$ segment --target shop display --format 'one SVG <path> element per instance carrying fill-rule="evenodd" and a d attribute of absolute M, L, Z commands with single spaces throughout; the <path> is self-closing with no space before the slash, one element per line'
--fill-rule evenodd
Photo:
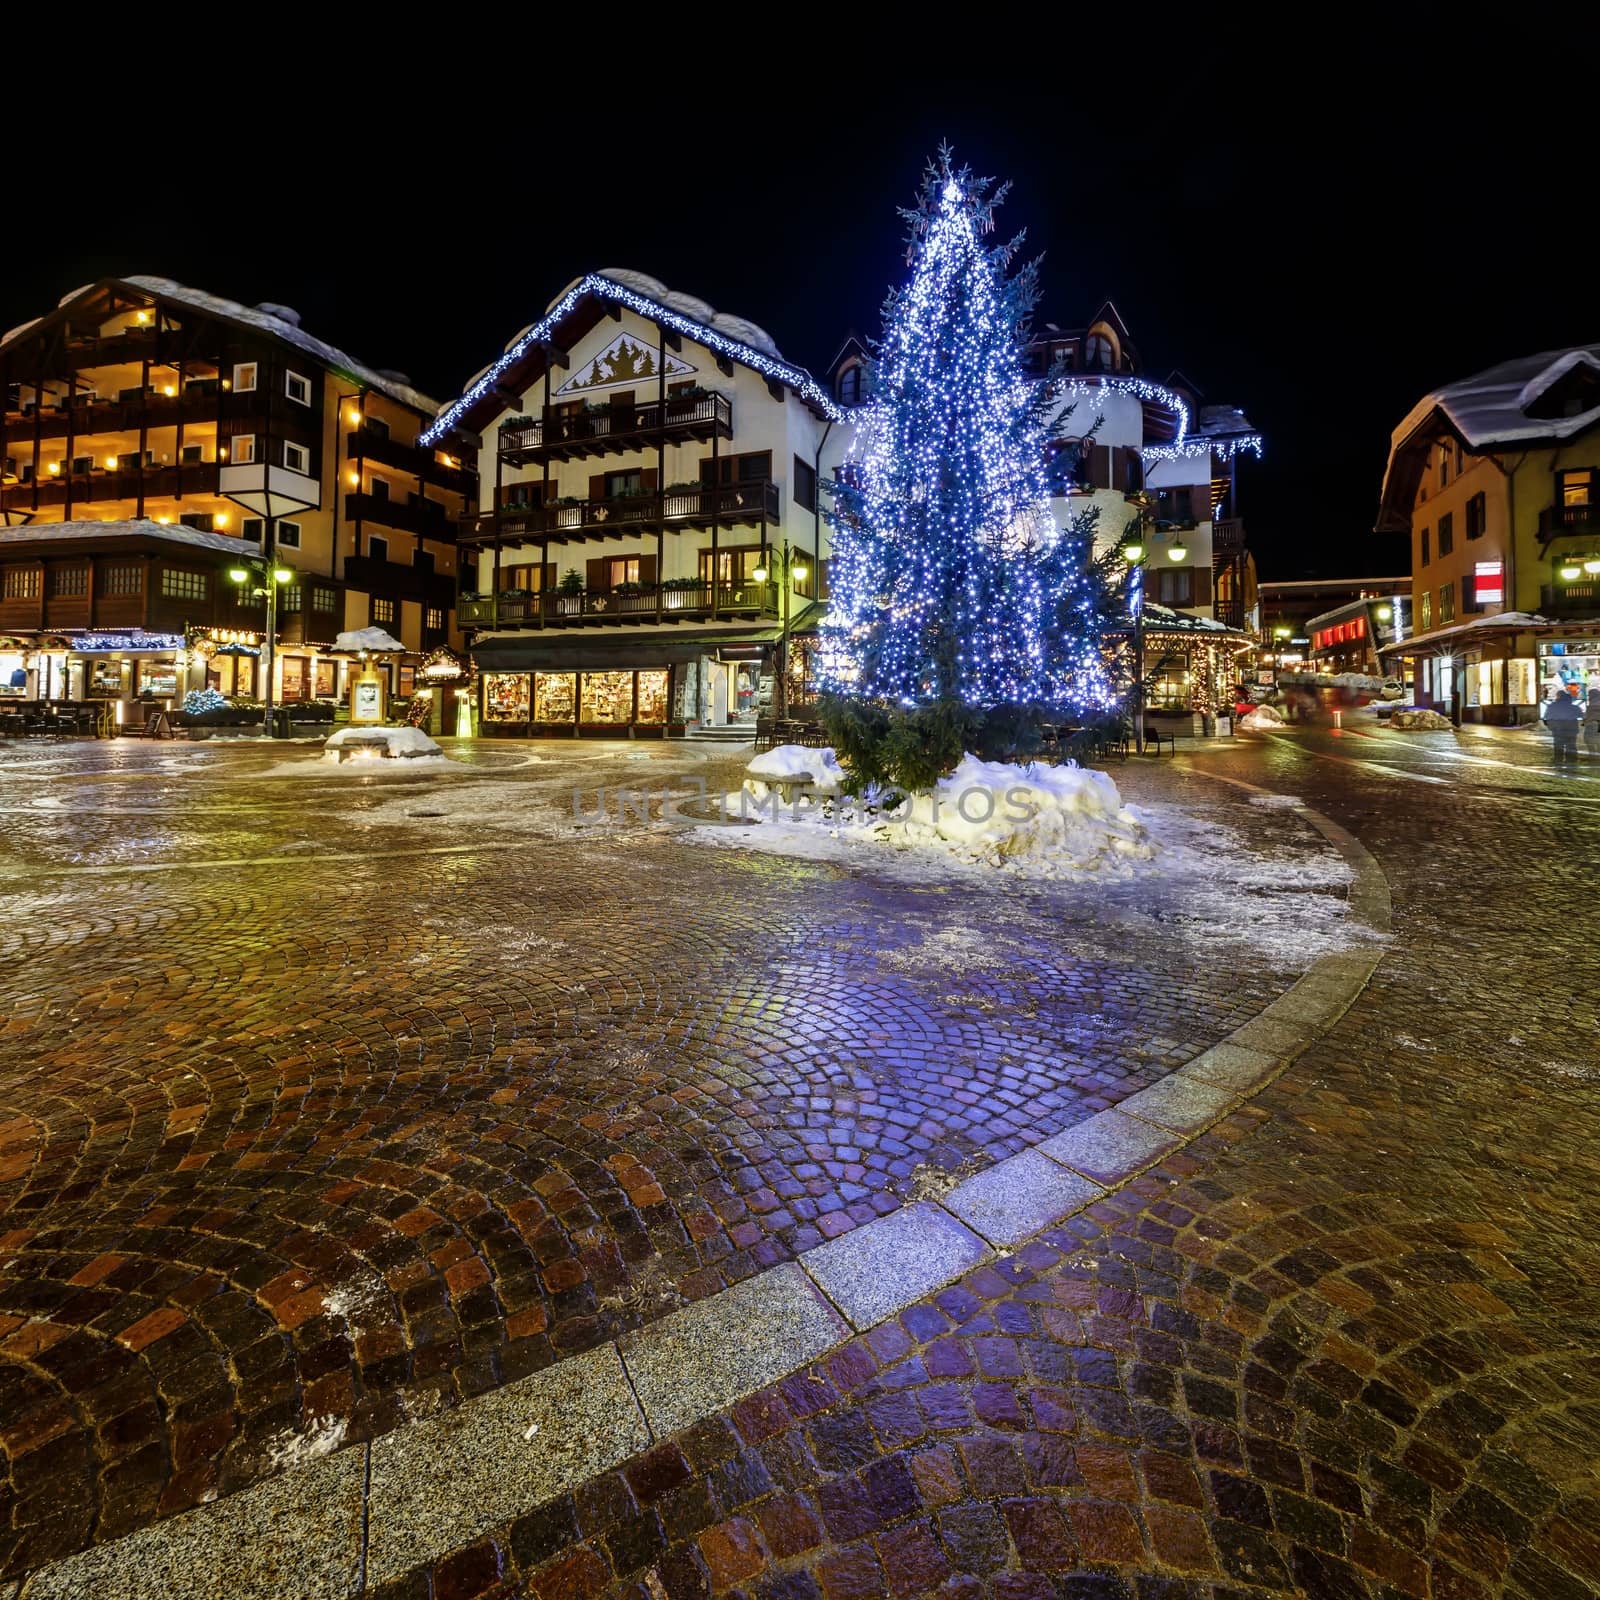
<path fill-rule="evenodd" d="M 162 697 L 176 695 L 178 686 L 176 668 L 169 663 L 140 663 L 138 692 L 141 697 Z"/>
<path fill-rule="evenodd" d="M 285 702 L 303 700 L 306 696 L 306 669 L 308 664 L 304 658 L 286 656 L 282 658 L 281 699 Z"/>
<path fill-rule="evenodd" d="M 529 718 L 529 678 L 527 674 L 485 673 L 484 678 L 483 718 L 488 722 L 527 722 Z"/>
<path fill-rule="evenodd" d="M 540 723 L 569 724 L 575 720 L 575 699 L 576 675 L 572 673 L 536 673 L 535 678 L 535 721 Z"/>
<path fill-rule="evenodd" d="M 332 661 L 318 660 L 315 669 L 315 696 L 321 700 L 335 697 L 335 666 Z"/>
<path fill-rule="evenodd" d="M 633 701 L 634 675 L 631 671 L 584 672 L 582 684 L 582 722 L 594 724 L 626 724 L 633 719 Z"/>
<path fill-rule="evenodd" d="M 666 721 L 668 682 L 668 673 L 665 669 L 638 672 L 637 703 L 637 722 L 641 724 L 659 724 Z"/>
<path fill-rule="evenodd" d="M 1539 680 L 1546 693 L 1557 684 L 1565 688 L 1569 694 L 1582 700 L 1591 686 L 1600 687 L 1600 640 L 1569 640 L 1540 644 Z"/>
<path fill-rule="evenodd" d="M 122 666 L 114 661 L 94 659 L 89 662 L 89 693 L 91 697 L 119 697 L 122 692 Z"/>

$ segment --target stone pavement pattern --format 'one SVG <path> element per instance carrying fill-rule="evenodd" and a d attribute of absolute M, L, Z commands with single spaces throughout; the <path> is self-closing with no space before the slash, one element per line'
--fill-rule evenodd
<path fill-rule="evenodd" d="M 633 1600 L 856 1600 L 908 1596 L 1169 1600 L 1257 1596 L 1582 1599 L 1600 1592 L 1600 1272 L 1593 1220 L 1600 1179 L 1592 1132 L 1600 1105 L 1600 957 L 1588 932 L 1600 846 L 1600 794 L 1549 783 L 1523 753 L 1440 796 L 1387 774 L 1305 755 L 1351 748 L 1312 735 L 1204 760 L 1215 768 L 1300 795 L 1357 832 L 1386 868 L 1395 897 L 1396 941 L 1369 988 L 1334 1029 L 1261 1096 L 1115 1197 L 838 1351 L 432 1567 L 369 1592 L 389 1600 L 621 1595 Z M 1411 772 L 1449 772 L 1444 759 L 1402 745 L 1370 753 Z"/>
<path fill-rule="evenodd" d="M 1044 894 L 1012 895 L 974 931 L 971 905 L 935 887 L 871 882 L 828 865 L 686 849 L 640 826 L 588 840 L 563 823 L 572 767 L 506 769 L 507 752 L 479 753 L 495 804 L 526 807 L 527 826 L 508 835 L 439 817 L 438 780 L 335 787 L 245 775 L 271 754 L 127 745 L 7 751 L 0 982 L 0 1444 L 0 1576 L 128 1532 L 340 1445 L 385 1434 L 704 1297 L 1114 1104 L 1256 1013 L 1293 975 L 1244 966 L 1219 985 L 1182 930 L 1135 918 L 1108 942 L 1090 917 Z M 587 785 L 674 772 L 674 752 L 644 752 L 645 767 L 578 751 Z M 1168 769 L 1158 782 L 1233 817 L 1242 803 Z M 1293 838 L 1295 819 L 1258 811 L 1243 819 L 1257 834 Z"/>

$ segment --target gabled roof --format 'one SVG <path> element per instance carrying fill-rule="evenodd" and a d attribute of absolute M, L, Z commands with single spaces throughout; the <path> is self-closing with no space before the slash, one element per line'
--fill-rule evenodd
<path fill-rule="evenodd" d="M 20 524 L 0 526 L 0 544 L 22 546 L 57 541 L 102 540 L 139 536 L 223 553 L 236 558 L 261 557 L 259 544 L 233 536 L 176 524 L 161 524 L 152 519 L 129 518 Z"/>
<path fill-rule="evenodd" d="M 805 370 L 785 363 L 769 335 L 755 324 L 719 313 L 706 303 L 674 292 L 654 278 L 625 269 L 609 268 L 574 281 L 549 306 L 543 318 L 523 330 L 496 361 L 482 371 L 422 434 L 420 443 L 433 446 L 452 430 L 476 431 L 507 405 L 506 394 L 520 394 L 543 372 L 549 348 L 568 350 L 613 306 L 624 307 L 674 333 L 691 338 L 727 360 L 737 362 L 790 389 L 819 415 L 841 421 L 845 414 Z"/>
<path fill-rule="evenodd" d="M 1393 431 L 1375 531 L 1410 531 L 1410 512 L 1428 445 L 1442 435 L 1452 435 L 1473 451 L 1489 451 L 1501 447 L 1526 448 L 1568 440 L 1600 423 L 1600 404 L 1570 416 L 1540 417 L 1530 411 L 1547 391 L 1575 370 L 1600 369 L 1600 345 L 1592 344 L 1516 358 L 1430 392 L 1419 401 Z"/>
<path fill-rule="evenodd" d="M 409 385 L 399 375 L 367 367 L 338 349 L 302 331 L 296 313 L 285 307 L 273 305 L 249 306 L 157 276 L 136 275 L 125 278 L 100 280 L 64 295 L 53 312 L 10 330 L 0 341 L 0 349 L 45 323 L 64 318 L 87 297 L 103 288 L 130 289 L 272 337 L 353 381 L 426 416 L 437 415 L 439 403 Z"/>

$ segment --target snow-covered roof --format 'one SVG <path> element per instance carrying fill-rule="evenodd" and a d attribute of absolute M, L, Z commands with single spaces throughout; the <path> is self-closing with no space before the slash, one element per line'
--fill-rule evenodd
<path fill-rule="evenodd" d="M 1538 353 L 1508 361 L 1432 391 L 1417 402 L 1393 431 L 1380 500 L 1379 531 L 1402 531 L 1406 523 L 1400 507 L 1389 506 L 1401 451 L 1436 413 L 1442 415 L 1471 450 L 1486 450 L 1501 446 L 1568 440 L 1600 422 L 1600 404 L 1571 416 L 1543 417 L 1528 414 L 1541 397 L 1568 373 L 1583 366 L 1600 372 L 1600 343 Z"/>
<path fill-rule="evenodd" d="M 0 543 L 11 544 L 43 543 L 54 540 L 123 537 L 139 535 L 220 552 L 237 557 L 260 556 L 259 545 L 238 537 L 176 524 L 163 524 L 147 517 L 115 520 L 84 520 L 0 526 Z"/>
<path fill-rule="evenodd" d="M 1255 435 L 1257 431 L 1241 408 L 1221 405 L 1204 405 L 1199 407 L 1197 417 L 1190 431 L 1192 436 L 1211 438 L 1220 438 L 1244 435 Z"/>
<path fill-rule="evenodd" d="M 332 648 L 336 651 L 354 653 L 365 651 L 373 653 L 404 652 L 405 646 L 379 626 L 371 625 L 358 629 L 339 632 Z"/>
<path fill-rule="evenodd" d="M 667 289 L 660 281 L 629 269 L 609 269 L 574 280 L 547 308 L 544 318 L 530 326 L 470 382 L 461 396 L 442 410 L 418 441 L 430 447 L 446 435 L 473 404 L 489 395 L 501 378 L 533 348 L 547 341 L 557 325 L 587 294 L 617 303 L 795 390 L 807 403 L 832 420 L 843 421 L 845 413 L 807 371 L 784 362 L 770 336 L 756 324 L 718 312 L 703 300 Z"/>
<path fill-rule="evenodd" d="M 1453 640 L 1465 635 L 1500 629 L 1522 630 L 1527 629 L 1540 630 L 1571 625 L 1575 619 L 1554 620 L 1537 613 L 1503 612 L 1436 629 L 1424 634 L 1417 634 L 1381 647 L 1379 654 L 1408 653 L 1420 646 L 1431 646 L 1441 641 Z"/>
<path fill-rule="evenodd" d="M 342 351 L 302 331 L 297 316 L 286 307 L 268 304 L 252 307 L 157 276 L 135 275 L 115 280 L 160 297 L 273 336 L 311 356 L 321 364 L 340 370 L 354 380 L 428 416 L 437 415 L 440 403 L 382 370 L 369 368 Z M 40 318 L 8 331 L 0 341 L 0 348 L 32 327 Z M 58 305 L 65 306 L 94 287 L 91 283 L 62 298 Z"/>

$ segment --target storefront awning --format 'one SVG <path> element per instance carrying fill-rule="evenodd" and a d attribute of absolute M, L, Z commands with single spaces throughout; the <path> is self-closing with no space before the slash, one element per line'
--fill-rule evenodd
<path fill-rule="evenodd" d="M 1592 637 L 1600 630 L 1600 617 L 1552 619 L 1536 613 L 1505 612 L 1481 619 L 1453 624 L 1382 646 L 1379 656 L 1416 657 L 1457 653 L 1466 648 L 1511 641 L 1519 634 L 1541 637 L 1559 636 Z"/>
<path fill-rule="evenodd" d="M 480 638 L 472 645 L 472 657 L 480 671 L 560 671 L 658 667 L 715 655 L 725 647 L 756 647 L 776 642 L 779 630 L 776 626 L 756 630 L 674 633 L 669 636 L 568 633 L 531 633 Z"/>

